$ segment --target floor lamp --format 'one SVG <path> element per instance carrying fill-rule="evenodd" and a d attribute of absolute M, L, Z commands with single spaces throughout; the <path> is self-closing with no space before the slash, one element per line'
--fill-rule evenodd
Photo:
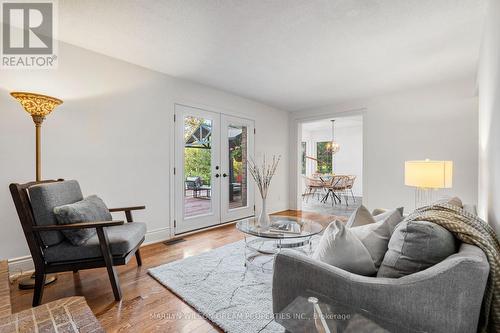
<path fill-rule="evenodd" d="M 453 165 L 453 161 L 434 161 L 428 159 L 420 161 L 405 161 L 405 185 L 410 186 L 415 188 L 415 208 L 417 208 L 431 204 L 435 201 L 434 194 L 438 189 L 448 188 L 452 188 Z"/>
<path fill-rule="evenodd" d="M 41 181 L 42 178 L 41 173 L 41 126 L 45 117 L 53 111 L 55 107 L 63 103 L 63 101 L 53 97 L 27 92 L 12 92 L 11 94 L 16 100 L 20 102 L 25 111 L 31 115 L 35 124 L 36 138 L 36 155 L 35 172 L 36 182 Z M 33 289 L 35 283 L 34 274 L 33 276 L 19 280 L 19 289 Z M 53 282 L 57 279 L 56 275 L 47 275 L 45 284 L 49 284 Z"/>

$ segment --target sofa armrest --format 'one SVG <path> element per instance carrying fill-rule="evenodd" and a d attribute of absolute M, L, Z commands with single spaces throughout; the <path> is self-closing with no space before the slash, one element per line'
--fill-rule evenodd
<path fill-rule="evenodd" d="M 440 263 L 420 272 L 397 279 L 369 277 L 357 275 L 327 264 L 316 261 L 296 251 L 285 250 L 276 256 L 273 279 L 273 311 L 278 314 L 298 296 L 309 297 L 308 292 L 319 294 L 354 308 L 364 309 L 376 316 L 392 319 L 414 329 L 432 332 L 472 332 L 477 330 L 478 320 L 485 287 L 489 272 L 489 267 L 485 255 L 479 248 L 464 244 L 458 253 L 449 257 Z"/>

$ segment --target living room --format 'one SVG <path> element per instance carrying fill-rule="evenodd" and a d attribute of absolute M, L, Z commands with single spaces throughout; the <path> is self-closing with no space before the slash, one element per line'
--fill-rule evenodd
<path fill-rule="evenodd" d="M 2 6 L 2 59 L 0 71 L 1 136 L 0 247 L 2 313 L 1 330 L 19 326 L 19 319 L 44 311 L 50 315 L 32 326 L 54 325 L 55 332 L 68 322 L 74 331 L 251 332 L 442 332 L 499 331 L 498 236 L 500 232 L 499 118 L 500 78 L 500 4 L 497 0 L 353 1 L 87 1 L 3 1 Z M 412 272 L 386 273 L 400 236 L 419 222 L 437 232 L 424 235 L 441 245 L 414 243 L 421 260 Z M 384 236 L 361 236 L 355 232 L 384 225 Z M 313 178 L 316 194 L 305 196 L 304 175 Z M 375 260 L 366 243 L 382 239 Z M 60 307 L 67 314 L 61 324 L 54 320 Z M 349 175 L 356 179 L 349 189 Z"/>

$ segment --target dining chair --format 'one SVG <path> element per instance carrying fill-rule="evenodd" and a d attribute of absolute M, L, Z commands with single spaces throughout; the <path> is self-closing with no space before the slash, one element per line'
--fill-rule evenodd
<path fill-rule="evenodd" d="M 307 203 L 310 195 L 314 196 L 314 194 L 317 194 L 319 199 L 319 197 L 320 193 L 324 187 L 324 183 L 321 179 L 317 179 L 305 176 L 303 176 L 304 180 L 305 187 L 305 191 L 302 195 L 306 200 Z"/>
<path fill-rule="evenodd" d="M 348 175 L 347 186 L 347 190 L 349 190 L 351 194 L 353 201 L 356 202 L 355 195 L 354 197 L 353 190 L 353 186 L 355 182 L 356 178 L 356 176 L 354 175 Z"/>

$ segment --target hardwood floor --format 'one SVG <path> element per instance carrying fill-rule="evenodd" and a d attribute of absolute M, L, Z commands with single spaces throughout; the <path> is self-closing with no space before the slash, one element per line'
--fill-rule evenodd
<path fill-rule="evenodd" d="M 86 298 L 88 304 L 107 332 L 200 332 L 221 332 L 218 328 L 199 316 L 196 311 L 146 273 L 148 269 L 166 263 L 202 253 L 227 244 L 243 239 L 243 235 L 235 227 L 233 223 L 222 227 L 194 234 L 184 237 L 185 241 L 170 245 L 159 243 L 141 247 L 143 266 L 137 267 L 135 259 L 131 260 L 128 265 L 118 267 L 119 277 L 123 294 L 122 302 L 115 302 L 105 267 L 104 268 L 81 271 L 75 274 L 70 272 L 58 274 L 58 281 L 52 285 L 46 286 L 43 299 L 43 304 L 63 297 L 80 295 Z M 13 313 L 29 308 L 32 301 L 32 291 L 19 290 L 16 284 L 11 284 L 11 300 Z M 304 213 L 296 211 L 284 211 L 278 215 L 297 216 L 303 216 L 325 224 L 333 220 L 333 217 L 312 213 Z"/>

